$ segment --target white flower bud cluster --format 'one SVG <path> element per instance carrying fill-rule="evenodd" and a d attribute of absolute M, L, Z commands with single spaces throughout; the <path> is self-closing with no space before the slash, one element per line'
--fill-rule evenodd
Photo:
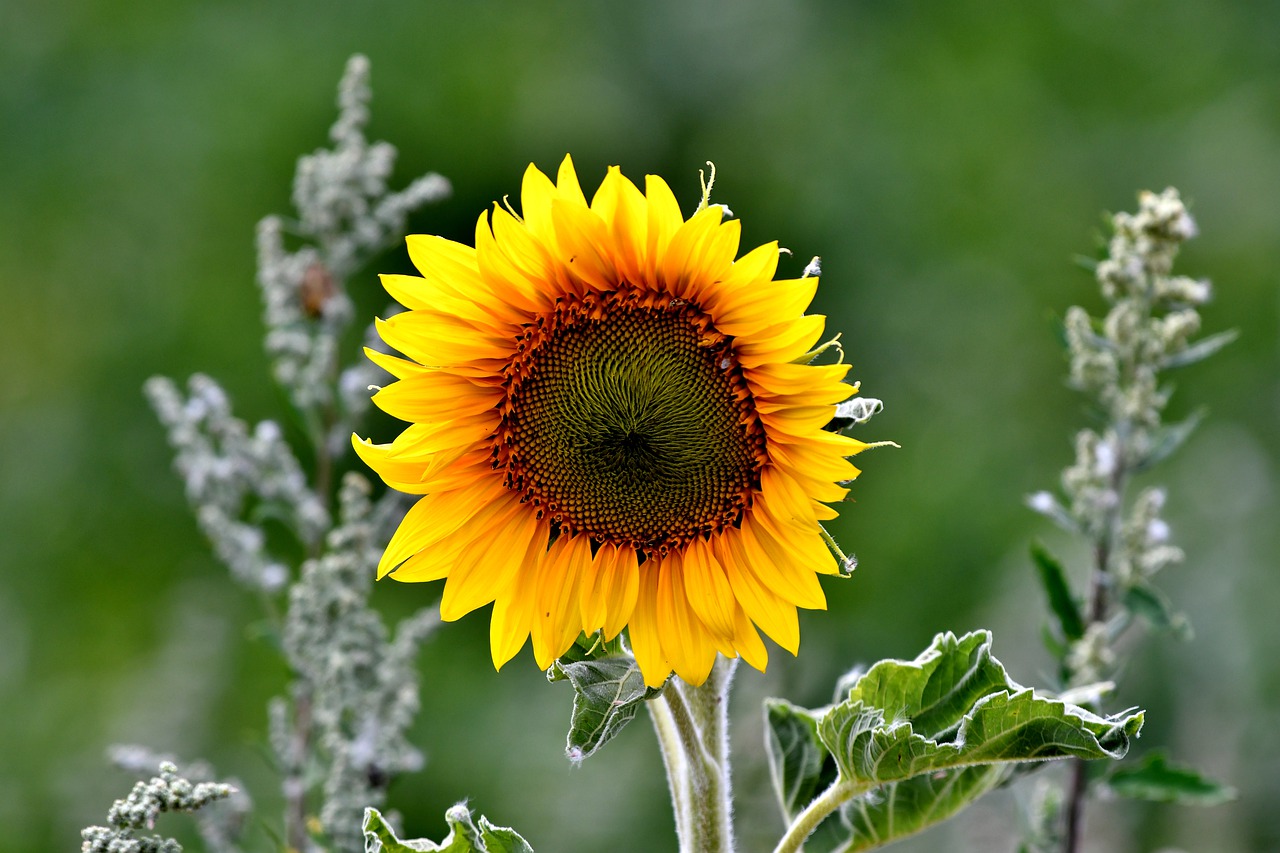
<path fill-rule="evenodd" d="M 1126 587 L 1145 583 L 1165 567 L 1182 561 L 1185 556 L 1183 550 L 1169 544 L 1170 528 L 1160 516 L 1166 497 L 1163 489 L 1149 488 L 1142 491 L 1134 501 L 1129 517 L 1123 525 L 1114 570 L 1121 585 Z"/>
<path fill-rule="evenodd" d="M 331 523 L 323 503 L 310 487 L 298 461 L 274 421 L 262 421 L 250 432 L 245 422 L 233 416 L 226 394 L 214 380 L 198 373 L 190 379 L 186 398 L 170 379 L 155 376 L 145 384 L 145 392 L 168 433 L 169 443 L 176 450 L 175 467 L 184 480 L 187 496 L 199 523 L 220 558 L 241 584 L 268 592 L 278 591 L 289 581 L 290 570 L 266 551 L 266 535 L 261 525 L 244 519 L 250 495 L 262 502 L 257 510 L 284 518 L 304 545 L 317 545 Z"/>
<path fill-rule="evenodd" d="M 383 806 L 387 785 L 396 774 L 421 768 L 424 758 L 405 737 L 419 706 L 418 677 L 415 661 L 419 646 L 439 622 L 433 610 L 423 610 L 401 623 L 392 639 L 380 616 L 367 605 L 380 550 L 403 510 L 402 496 L 392 493 L 376 506 L 369 501 L 369 481 L 354 473 L 345 476 L 340 491 L 339 524 L 327 534 L 325 554 L 304 564 L 300 581 L 291 588 L 283 640 L 286 657 L 296 676 L 292 699 L 295 711 L 291 716 L 283 700 L 272 704 L 271 740 L 281 764 L 297 785 L 318 784 L 323 798 L 318 817 L 324 834 L 338 850 L 360 850 L 362 814 L 367 806 Z M 318 756 L 324 777 L 318 780 L 307 773 L 309 760 L 313 770 Z M 310 755 L 296 747 L 304 739 L 318 746 Z M 311 731 L 301 739 L 297 728 L 303 718 Z"/>
<path fill-rule="evenodd" d="M 1068 651 L 1065 663 L 1068 670 L 1072 674 L 1071 685 L 1087 685 L 1106 680 L 1115 670 L 1116 656 L 1111 644 L 1110 628 L 1106 623 L 1094 622 L 1089 624 L 1083 637 L 1072 643 Z"/>
<path fill-rule="evenodd" d="M 1107 520 L 1120 502 L 1116 478 L 1117 468 L 1116 447 L 1117 437 L 1111 432 L 1102 437 L 1092 430 L 1081 430 L 1075 437 L 1075 462 L 1062 472 L 1063 490 L 1070 500 L 1068 512 L 1076 527 L 1092 538 L 1105 534 Z"/>
<path fill-rule="evenodd" d="M 1109 452 L 1126 471 L 1146 466 L 1160 443 L 1163 411 L 1168 402 L 1168 391 L 1161 385 L 1159 373 L 1181 353 L 1187 353 L 1189 340 L 1201 329 L 1197 308 L 1211 296 L 1209 282 L 1170 274 L 1181 243 L 1196 234 L 1196 226 L 1174 188 L 1160 193 L 1142 192 L 1137 214 L 1117 213 L 1112 220 L 1115 233 L 1109 244 L 1109 257 L 1097 265 L 1096 273 L 1102 291 L 1112 307 L 1099 323 L 1078 306 L 1069 309 L 1064 320 L 1072 384 L 1096 397 L 1110 424 L 1105 439 L 1091 433 L 1077 438 L 1077 462 L 1063 474 L 1063 485 L 1079 528 L 1095 533 L 1106 528 L 1120 498 L 1094 470 L 1097 466 L 1096 452 Z"/>
<path fill-rule="evenodd" d="M 82 831 L 82 853 L 180 853 L 183 847 L 175 840 L 154 835 L 138 838 L 136 832 L 154 829 L 157 818 L 164 812 L 194 812 L 214 802 L 231 796 L 237 790 L 228 784 L 207 782 L 195 783 L 178 774 L 177 767 L 168 761 L 159 765 L 159 775 L 137 783 L 125 800 L 116 800 L 108 814 L 108 826 L 91 826 Z"/>
<path fill-rule="evenodd" d="M 231 789 L 229 796 L 215 808 L 202 809 L 195 814 L 195 822 L 206 853 L 241 853 L 238 844 L 254 805 L 237 780 L 231 778 L 227 783 Z M 141 745 L 115 745 L 108 750 L 109 759 L 117 767 L 138 776 L 147 776 L 167 763 L 176 766 L 178 775 L 197 783 L 214 781 L 214 771 L 210 765 L 202 761 L 180 764 L 173 756 L 159 753 Z"/>
<path fill-rule="evenodd" d="M 369 61 L 358 54 L 349 61 L 338 91 L 339 116 L 329 134 L 336 147 L 301 157 L 296 168 L 292 197 L 299 219 L 291 224 L 271 215 L 260 222 L 257 230 L 258 282 L 263 295 L 267 351 L 272 360 L 274 374 L 301 411 L 332 407 L 340 338 L 354 314 L 344 283 L 371 254 L 381 250 L 404 233 L 408 214 L 423 204 L 441 200 L 452 192 L 447 179 L 433 173 L 420 177 L 400 192 L 388 193 L 388 182 L 396 157 L 396 149 L 387 142 L 367 143 L 363 131 L 369 119 Z M 295 251 L 285 249 L 286 230 L 305 243 Z M 349 417 L 336 432 L 351 433 Z"/>

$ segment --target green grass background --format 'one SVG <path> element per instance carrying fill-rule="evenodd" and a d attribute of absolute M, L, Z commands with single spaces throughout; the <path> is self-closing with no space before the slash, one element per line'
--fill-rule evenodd
<path fill-rule="evenodd" d="M 245 418 L 282 417 L 260 345 L 251 230 L 262 214 L 287 211 L 295 157 L 324 144 L 342 63 L 357 50 L 373 60 L 374 136 L 400 147 L 399 183 L 433 169 L 453 180 L 456 196 L 415 216 L 411 228 L 467 240 L 479 209 L 517 189 L 528 161 L 550 170 L 570 151 L 589 187 L 615 162 L 631 177 L 662 173 L 690 211 L 704 160 L 718 164 L 716 195 L 744 221 L 744 247 L 777 238 L 794 252 L 792 275 L 815 253 L 825 261 L 817 307 L 843 335 L 854 373 L 887 408 L 863 434 L 903 445 L 862 457 L 865 473 L 834 532 L 862 561 L 852 581 L 827 583 L 831 611 L 803 615 L 800 658 L 774 650 L 767 676 L 744 670 L 734 700 L 742 849 L 764 849 L 779 831 L 763 764 L 758 698 L 770 693 L 820 705 L 838 673 L 855 663 L 915 655 L 937 631 L 995 628 L 996 650 L 1023 683 L 1042 683 L 1051 661 L 1038 645 L 1044 610 L 1026 553 L 1029 540 L 1044 537 L 1081 571 L 1084 555 L 1021 505 L 1026 492 L 1053 486 L 1087 413 L 1064 381 L 1053 321 L 1073 302 L 1100 309 L 1092 281 L 1071 259 L 1094 251 L 1103 210 L 1133 209 L 1137 189 L 1179 186 L 1202 226 L 1180 270 L 1215 280 L 1218 300 L 1204 311 L 1208 331 L 1238 327 L 1242 338 L 1214 360 L 1181 372 L 1172 417 L 1206 406 L 1210 419 L 1155 479 L 1171 487 L 1167 515 L 1189 558 L 1163 581 L 1198 630 L 1192 644 L 1156 637 L 1137 648 L 1116 703 L 1150 710 L 1139 752 L 1160 745 L 1242 789 L 1237 803 L 1205 811 L 1106 804 L 1089 807 L 1095 850 L 1271 851 L 1280 848 L 1280 629 L 1277 569 L 1280 264 L 1280 7 L 1271 2 L 883 3 L 794 0 L 521 3 L 0 0 L 0 851 L 68 850 L 130 782 L 103 760 L 106 744 L 139 740 L 241 777 L 271 823 L 280 805 L 264 742 L 265 704 L 283 685 L 283 666 L 255 632 L 258 603 L 230 583 L 197 532 L 140 385 L 148 375 L 208 372 L 225 384 Z M 514 825 L 542 851 L 675 850 L 658 757 L 643 719 L 580 770 L 561 756 L 570 693 L 543 682 L 527 652 L 497 675 L 487 659 L 487 613 L 444 627 L 423 655 L 424 709 L 412 739 L 429 754 L 425 771 L 397 782 L 391 796 L 413 834 L 440 836 L 444 808 L 464 796 L 498 823 Z M 1011 849 L 998 828 L 1015 826 L 1016 796 L 1000 793 L 969 815 L 904 845 L 903 850 Z M 375 598 L 390 619 L 433 600 L 434 586 L 385 586 Z M 353 284 L 368 316 L 386 304 L 373 275 L 408 264 L 398 247 Z M 255 826 L 252 844 L 272 850 L 266 830 Z"/>

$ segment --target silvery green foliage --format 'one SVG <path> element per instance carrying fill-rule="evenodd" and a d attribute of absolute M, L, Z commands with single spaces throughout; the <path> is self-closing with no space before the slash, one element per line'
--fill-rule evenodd
<path fill-rule="evenodd" d="M 386 191 L 396 152 L 387 142 L 367 143 L 362 134 L 369 117 L 369 61 L 357 55 L 350 60 L 338 92 L 339 117 L 330 134 L 335 147 L 300 158 L 292 191 L 298 220 L 267 217 L 257 227 L 258 281 L 265 302 L 266 344 L 275 374 L 307 428 L 316 464 L 310 481 L 277 424 L 266 420 L 253 427 L 234 417 L 227 395 L 213 379 L 196 374 L 185 396 L 171 380 L 158 377 L 148 381 L 146 392 L 168 432 L 191 505 L 218 555 L 241 584 L 269 594 L 288 589 L 289 605 L 279 632 L 293 678 L 287 699 L 276 699 L 269 708 L 269 736 L 283 774 L 285 844 L 299 851 L 360 849 L 363 808 L 384 803 L 386 787 L 397 773 L 420 768 L 424 759 L 404 738 L 420 703 L 414 655 L 437 619 L 424 611 L 400 624 L 393 638 L 367 602 L 380 553 L 405 508 L 402 496 L 392 493 L 373 505 L 367 480 L 348 474 L 338 491 L 337 525 L 328 510 L 334 462 L 347 451 L 355 420 L 368 406 L 367 386 L 379 379 L 361 356 L 343 371 L 339 345 L 353 317 L 344 283 L 368 257 L 402 234 L 409 211 L 448 194 L 449 184 L 438 175 L 428 174 L 397 194 Z M 309 557 L 296 572 L 289 559 L 268 552 L 265 521 L 282 520 Z M 301 243 L 295 252 L 285 249 L 286 233 Z"/>
<path fill-rule="evenodd" d="M 1166 497 L 1162 488 L 1146 488 L 1129 501 L 1125 491 L 1131 477 L 1164 459 L 1189 436 L 1200 415 L 1170 426 L 1162 420 L 1171 389 L 1161 377 L 1165 371 L 1206 357 L 1234 339 L 1231 332 L 1192 342 L 1201 325 L 1199 309 L 1213 293 L 1208 281 L 1173 275 L 1173 263 L 1181 244 L 1197 233 L 1196 225 L 1174 188 L 1158 193 L 1142 192 L 1137 214 L 1114 214 L 1107 258 L 1096 264 L 1096 278 L 1109 307 L 1104 318 L 1095 320 L 1081 307 L 1070 307 L 1064 318 L 1071 383 L 1089 396 L 1105 416 L 1102 428 L 1081 430 L 1075 438 L 1075 461 L 1062 472 L 1062 501 L 1047 491 L 1030 496 L 1029 506 L 1089 540 L 1098 559 L 1082 632 L 1063 631 L 1064 677 L 1070 687 L 1110 678 L 1119 662 L 1113 650 L 1114 640 L 1136 614 L 1159 628 L 1187 634 L 1186 622 L 1151 583 L 1158 571 L 1183 559 L 1182 551 L 1170 543 L 1170 527 L 1161 516 Z M 1062 596 L 1050 590 L 1056 613 L 1063 615 Z M 1110 619 L 1116 607 L 1123 618 Z"/>
<path fill-rule="evenodd" d="M 186 397 L 171 379 L 155 376 L 145 384 L 145 393 L 168 432 L 169 442 L 176 452 L 175 467 L 185 482 L 187 496 L 203 532 L 208 536 L 217 554 L 240 584 L 267 592 L 277 592 L 289 582 L 290 571 L 284 563 L 267 552 L 262 519 L 271 515 L 283 519 L 307 548 L 317 545 L 330 525 L 329 514 L 308 481 L 276 422 L 263 420 L 252 429 L 232 414 L 230 400 L 216 381 L 199 373 L 190 378 Z M 244 520 L 250 501 L 257 502 L 254 519 Z"/>
<path fill-rule="evenodd" d="M 446 198 L 452 189 L 445 178 L 433 173 L 420 177 L 400 192 L 388 193 L 388 182 L 396 156 L 395 147 L 383 141 L 369 143 L 362 134 L 369 119 L 369 61 L 358 54 L 349 60 L 338 91 L 339 116 L 329 132 L 335 148 L 318 150 L 299 159 L 292 189 L 297 221 L 269 215 L 259 223 L 257 235 L 258 279 L 263 299 L 267 349 L 275 376 L 301 412 L 318 408 L 332 411 L 335 403 L 365 405 L 358 395 L 341 395 L 335 400 L 334 384 L 339 372 L 339 336 L 352 320 L 352 306 L 343 284 L 370 256 L 401 237 L 409 213 L 421 205 Z M 346 440 L 358 411 L 334 411 L 329 423 L 311 423 L 320 441 Z M 286 233 L 303 243 L 295 252 L 285 248 Z"/>
<path fill-rule="evenodd" d="M 295 675 L 291 690 L 292 716 L 278 699 L 271 715 L 271 742 L 287 777 L 286 785 L 302 786 L 302 794 L 318 789 L 321 802 L 318 814 L 321 830 L 336 851 L 358 850 L 362 842 L 361 820 L 366 806 L 382 806 L 389 781 L 400 772 L 420 770 L 424 758 L 404 737 L 419 708 L 418 675 L 414 662 L 419 645 L 439 622 L 434 610 L 424 610 L 401 623 L 391 639 L 381 617 L 367 605 L 380 552 L 402 510 L 395 492 L 376 505 L 369 501 L 369 481 L 352 472 L 341 483 L 339 523 L 327 536 L 324 555 L 304 562 L 300 581 L 291 588 L 283 638 L 286 658 Z"/>
<path fill-rule="evenodd" d="M 1029 496 L 1028 506 L 1086 540 L 1093 558 L 1086 592 L 1078 596 L 1072 591 L 1065 568 L 1039 545 L 1032 551 L 1056 624 L 1049 638 L 1066 692 L 1091 696 L 1080 701 L 1097 708 L 1125 663 L 1116 642 L 1138 618 L 1152 627 L 1187 638 L 1190 626 L 1152 581 L 1163 568 L 1184 559 L 1183 551 L 1170 543 L 1171 529 L 1161 515 L 1167 497 L 1162 489 L 1148 486 L 1130 498 L 1126 491 L 1133 476 L 1154 466 L 1175 451 L 1192 432 L 1202 416 L 1198 413 L 1177 424 L 1165 424 L 1163 416 L 1172 390 L 1163 377 L 1165 371 L 1209 357 L 1236 337 L 1231 331 L 1192 342 L 1201 325 L 1199 310 L 1213 294 L 1209 281 L 1173 275 L 1173 264 L 1182 243 L 1197 234 L 1197 228 L 1176 190 L 1170 188 L 1161 193 L 1141 192 L 1137 214 L 1114 214 L 1107 257 L 1096 265 L 1096 277 L 1109 310 L 1098 320 L 1079 307 L 1069 308 L 1064 319 L 1071 384 L 1088 395 L 1102 417 L 1102 428 L 1081 430 L 1075 437 L 1075 460 L 1061 473 L 1062 499 L 1046 491 Z M 1127 789 L 1137 795 L 1205 803 L 1187 793 L 1194 790 L 1228 791 L 1186 768 L 1168 772 L 1162 765 L 1141 776 Z M 1061 850 L 1074 853 L 1081 845 L 1083 803 L 1091 783 L 1078 763 L 1072 770 L 1062 805 Z M 1041 850 L 1058 835 L 1047 828 L 1044 815 L 1031 814 L 1024 850 Z"/>
<path fill-rule="evenodd" d="M 225 781 L 231 788 L 229 795 L 215 807 L 199 810 L 194 816 L 197 828 L 206 853 L 240 853 L 238 842 L 245 828 L 246 822 L 253 809 L 252 801 L 238 780 L 233 778 Z M 175 766 L 179 775 L 196 783 L 213 782 L 215 778 L 214 770 L 207 762 L 199 761 L 181 764 L 172 756 L 157 753 L 146 747 L 137 745 L 117 745 L 108 750 L 109 758 L 117 767 L 141 777 L 152 773 L 154 768 L 168 763 Z"/>
<path fill-rule="evenodd" d="M 208 782 L 195 783 L 178 774 L 177 767 L 168 761 L 159 764 L 159 775 L 137 783 L 126 799 L 115 801 L 108 813 L 107 826 L 92 826 L 82 831 L 82 853 L 180 853 L 183 847 L 175 840 L 157 835 L 137 836 L 139 832 L 153 830 L 160 814 L 164 812 L 194 812 L 214 802 L 231 796 L 236 790 L 228 784 Z"/>

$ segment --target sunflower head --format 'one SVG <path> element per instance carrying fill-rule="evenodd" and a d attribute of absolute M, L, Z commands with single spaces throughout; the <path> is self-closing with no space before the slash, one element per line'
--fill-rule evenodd
<path fill-rule="evenodd" d="M 740 226 L 717 205 L 703 204 L 687 221 L 664 180 L 648 175 L 643 192 L 612 166 L 589 204 L 567 156 L 554 183 L 531 164 L 524 176 L 520 214 L 498 205 L 478 218 L 474 248 L 433 236 L 409 236 L 409 254 L 422 277 L 382 275 L 386 289 L 409 310 L 377 323 L 382 338 L 405 358 L 367 352 L 397 379 L 372 398 L 384 411 L 410 423 L 390 445 L 354 439 L 356 451 L 393 488 L 420 495 L 391 540 L 377 571 L 401 581 L 446 580 L 440 614 L 448 621 L 492 602 L 491 647 L 499 668 L 531 638 L 537 664 L 548 668 L 583 632 L 611 639 L 625 629 L 647 684 L 660 686 L 673 671 L 690 684 L 701 684 L 719 652 L 764 669 L 768 655 L 757 628 L 794 654 L 799 644 L 797 609 L 826 607 L 817 575 L 839 573 L 821 526 L 859 472 L 846 458 L 869 446 L 824 428 L 855 387 L 842 381 L 848 366 L 810 364 L 825 318 L 803 314 L 815 294 L 817 277 L 775 280 L 780 248 L 773 242 L 738 257 Z"/>

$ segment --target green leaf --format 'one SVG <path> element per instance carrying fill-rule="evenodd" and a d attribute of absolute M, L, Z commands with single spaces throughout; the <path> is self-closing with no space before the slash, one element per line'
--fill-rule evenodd
<path fill-rule="evenodd" d="M 366 853 L 509 853 L 533 853 L 533 849 L 519 834 L 508 828 L 495 826 L 482 816 L 476 822 L 466 804 L 460 803 L 446 811 L 446 821 L 450 828 L 450 834 L 439 844 L 425 839 L 400 840 L 376 808 L 366 808 L 363 826 Z"/>
<path fill-rule="evenodd" d="M 642 703 L 661 692 L 647 687 L 633 657 L 626 655 L 598 659 L 555 663 L 549 676 L 552 680 L 569 680 L 575 692 L 566 752 L 572 762 L 579 763 L 589 757 L 621 731 L 635 716 Z"/>
<path fill-rule="evenodd" d="M 1065 572 L 1060 562 L 1039 543 L 1033 543 L 1031 547 L 1031 555 L 1037 567 L 1040 580 L 1045 591 L 1051 608 L 1057 619 L 1063 635 L 1069 641 L 1077 640 L 1084 636 L 1085 627 L 1084 620 L 1078 604 L 1070 589 Z"/>
<path fill-rule="evenodd" d="M 1010 765 L 983 765 L 947 772 L 921 775 L 889 786 L 882 791 L 857 798 L 845 807 L 842 817 L 853 832 L 847 846 L 839 848 L 849 853 L 876 848 L 890 842 L 919 832 L 954 815 L 979 797 L 1006 782 L 1011 774 Z"/>
<path fill-rule="evenodd" d="M 1134 465 L 1134 471 L 1139 472 L 1148 470 L 1170 456 L 1189 438 L 1206 414 L 1205 409 L 1200 409 L 1182 421 L 1162 427 L 1154 433 L 1151 447 L 1147 454 Z"/>
<path fill-rule="evenodd" d="M 1153 629 L 1170 633 L 1179 639 L 1186 641 L 1192 639 L 1193 633 L 1190 623 L 1184 614 L 1176 611 L 1166 596 L 1157 588 L 1142 583 L 1128 587 L 1124 592 L 1123 603 L 1126 608 L 1149 623 Z"/>
<path fill-rule="evenodd" d="M 767 699 L 765 703 L 766 719 L 766 744 L 769 767 L 774 789 L 785 818 L 790 821 L 822 790 L 836 780 L 836 769 L 834 761 L 817 736 L 820 715 L 779 699 Z"/>
<path fill-rule="evenodd" d="M 1161 369 L 1170 369 L 1190 365 L 1206 359 L 1237 339 L 1240 335 L 1238 330 L 1232 329 L 1206 337 L 1165 359 L 1161 365 Z"/>
<path fill-rule="evenodd" d="M 1089 759 L 1122 757 L 1144 722 L 1140 710 L 1105 718 L 1013 683 L 1001 663 L 992 656 L 990 632 L 978 631 L 959 638 L 949 633 L 938 635 L 931 647 L 913 661 L 880 661 L 851 688 L 846 700 L 828 709 L 806 713 L 817 719 L 817 738 L 836 764 L 838 779 L 819 799 L 825 803 L 845 802 L 841 811 L 849 833 L 841 849 L 864 850 L 913 833 L 949 817 L 1007 779 L 1016 764 L 1074 757 Z M 811 769 L 815 761 L 804 754 L 803 730 L 797 728 L 794 764 Z M 811 770 L 787 776 L 797 787 L 812 774 Z M 793 711 L 790 716 L 803 721 L 804 714 Z"/>
<path fill-rule="evenodd" d="M 1234 788 L 1204 777 L 1192 768 L 1168 763 L 1167 756 L 1158 750 L 1149 754 L 1132 766 L 1121 765 L 1106 780 L 1107 787 L 1118 796 L 1143 800 L 1205 806 L 1217 805 L 1235 799 L 1237 794 Z"/>

